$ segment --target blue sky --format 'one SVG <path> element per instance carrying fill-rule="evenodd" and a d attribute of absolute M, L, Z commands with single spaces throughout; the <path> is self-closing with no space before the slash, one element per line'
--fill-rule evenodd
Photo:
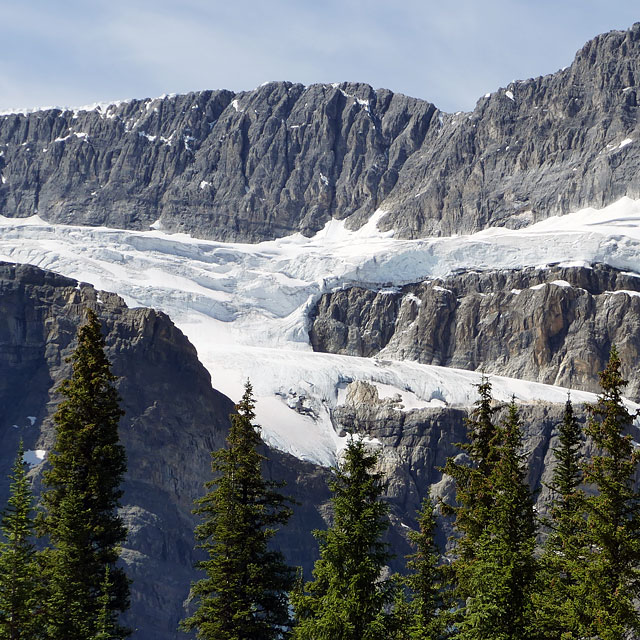
<path fill-rule="evenodd" d="M 432 101 L 444 111 L 470 110 L 480 96 L 514 80 L 550 73 L 570 64 L 577 50 L 591 37 L 612 29 L 626 29 L 640 19 L 638 0 L 422 0 L 326 0 L 322 3 L 303 0 L 58 0 L 0 0 L 0 109 L 53 105 L 76 106 L 96 102 L 205 89 L 249 90 L 268 80 L 289 80 L 306 84 L 317 82 L 360 81 Z"/>

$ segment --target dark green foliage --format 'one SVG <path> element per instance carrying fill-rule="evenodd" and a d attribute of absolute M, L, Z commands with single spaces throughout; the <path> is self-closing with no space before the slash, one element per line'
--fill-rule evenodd
<path fill-rule="evenodd" d="M 477 557 L 479 541 L 487 526 L 492 511 L 493 493 L 489 478 L 496 460 L 496 450 L 500 432 L 493 419 L 496 410 L 493 404 L 491 385 L 488 379 L 483 377 L 482 381 L 478 388 L 479 397 L 472 412 L 467 420 L 467 442 L 457 444 L 468 456 L 468 461 L 458 462 L 452 458 L 448 459 L 443 471 L 454 479 L 456 486 L 456 506 L 442 504 L 444 513 L 455 516 L 454 527 L 458 535 L 455 540 L 455 552 L 448 569 L 451 581 L 455 585 L 454 592 L 460 605 L 455 616 L 458 622 L 464 615 L 464 606 L 467 600 L 472 594 L 469 590 L 472 586 L 471 572 Z"/>
<path fill-rule="evenodd" d="M 297 625 L 292 636 L 297 640 L 377 640 L 388 637 L 391 621 L 386 609 L 393 599 L 393 581 L 382 579 L 382 571 L 390 557 L 387 545 L 380 540 L 388 527 L 387 506 L 381 499 L 384 487 L 381 474 L 374 471 L 378 454 L 369 452 L 363 441 L 350 438 L 344 453 L 343 461 L 335 471 L 335 478 L 330 486 L 333 494 L 334 520 L 329 530 L 313 532 L 320 544 L 320 557 L 315 566 L 312 580 L 292 594 Z"/>
<path fill-rule="evenodd" d="M 580 488 L 583 477 L 581 468 L 580 451 L 583 441 L 582 430 L 575 416 L 570 399 L 568 399 L 559 429 L 559 446 L 553 451 L 557 462 L 550 487 L 554 501 L 546 524 L 549 530 L 540 562 L 537 592 L 535 596 L 535 623 L 540 637 L 552 639 L 564 637 L 577 638 L 584 636 L 579 613 L 584 597 L 582 576 L 588 551 L 585 546 L 586 525 L 584 495 Z"/>
<path fill-rule="evenodd" d="M 486 379 L 480 387 L 480 400 L 470 420 L 469 445 L 465 446 L 473 465 L 467 466 L 448 461 L 445 471 L 453 476 L 458 485 L 455 525 L 461 535 L 451 567 L 456 581 L 456 594 L 461 604 L 456 616 L 454 637 L 463 640 L 517 640 L 530 638 L 531 595 L 535 573 L 534 549 L 535 543 L 535 524 L 532 495 L 526 482 L 521 445 L 521 426 L 515 401 L 509 405 L 507 418 L 499 428 L 492 423 L 491 388 Z"/>
<path fill-rule="evenodd" d="M 403 631 L 398 637 L 409 640 L 439 640 L 446 637 L 447 628 L 451 621 L 448 612 L 453 604 L 444 569 L 440 564 L 440 553 L 434 539 L 436 521 L 433 500 L 426 498 L 418 515 L 419 531 L 409 532 L 409 537 L 416 549 L 415 553 L 409 556 L 407 564 L 408 574 L 405 579 L 409 595 L 408 605 L 403 613 Z"/>
<path fill-rule="evenodd" d="M 559 429 L 559 447 L 553 451 L 556 461 L 551 488 L 556 498 L 552 517 L 557 526 L 553 529 L 569 535 L 574 534 L 578 525 L 571 519 L 566 520 L 562 517 L 579 511 L 582 505 L 582 501 L 576 498 L 580 495 L 579 488 L 583 478 L 580 450 L 583 443 L 582 430 L 574 414 L 572 403 L 569 398 L 566 403 L 562 422 Z"/>
<path fill-rule="evenodd" d="M 496 409 L 493 405 L 490 381 L 484 377 L 478 388 L 479 398 L 473 411 L 467 421 L 468 442 L 457 445 L 469 456 L 469 463 L 461 463 L 451 459 L 447 460 L 444 472 L 452 477 L 456 483 L 456 507 L 443 505 L 445 512 L 455 514 L 455 527 L 460 535 L 457 541 L 456 553 L 460 566 L 475 557 L 475 544 L 484 530 L 491 513 L 493 498 L 493 491 L 489 479 L 497 460 L 500 431 L 492 419 Z M 460 597 L 465 598 L 467 594 L 459 593 Z"/>
<path fill-rule="evenodd" d="M 613 346 L 607 367 L 600 375 L 601 393 L 596 403 L 589 408 L 590 418 L 586 432 L 596 446 L 596 453 L 585 469 L 585 480 L 596 487 L 598 493 L 587 498 L 587 534 L 591 549 L 585 569 L 584 581 L 586 593 L 583 613 L 588 622 L 589 636 L 598 636 L 602 640 L 620 640 L 629 636 L 629 632 L 640 633 L 640 618 L 633 601 L 640 596 L 640 497 L 634 487 L 634 480 L 640 455 L 633 445 L 631 436 L 624 433 L 634 421 L 622 401 L 622 390 L 626 384 L 620 372 L 620 361 L 617 351 Z"/>
<path fill-rule="evenodd" d="M 71 378 L 64 382 L 58 390 L 64 397 L 54 417 L 56 432 L 55 448 L 49 458 L 51 467 L 44 475 L 43 505 L 46 511 L 43 527 L 53 547 L 44 554 L 48 584 L 48 637 L 52 640 L 84 640 L 94 635 L 102 604 L 104 569 L 109 566 L 110 584 L 109 605 L 112 612 L 122 612 L 129 606 L 129 583 L 122 569 L 115 566 L 119 553 L 119 546 L 126 538 L 126 529 L 117 511 L 122 493 L 120 487 L 126 468 L 125 452 L 119 442 L 118 425 L 122 413 L 109 362 L 105 355 L 100 323 L 94 311 L 88 310 L 86 324 L 79 329 L 77 346 L 72 357 L 73 371 Z M 126 629 L 118 627 L 113 638 L 120 638 L 129 634 Z"/>
<path fill-rule="evenodd" d="M 476 403 L 475 409 L 468 420 L 468 429 L 470 436 L 469 445 L 463 445 L 468 451 L 471 459 L 477 462 L 477 468 L 482 477 L 489 477 L 498 459 L 496 444 L 499 434 L 499 430 L 493 421 L 493 416 L 497 410 L 493 405 L 491 384 L 486 376 L 478 386 L 479 399 Z"/>
<path fill-rule="evenodd" d="M 289 624 L 287 591 L 293 586 L 294 571 L 285 564 L 282 554 L 269 549 L 268 544 L 279 526 L 286 524 L 292 513 L 285 497 L 278 492 L 279 485 L 265 480 L 262 475 L 263 456 L 258 451 L 261 441 L 259 430 L 253 423 L 255 416 L 251 385 L 247 382 L 243 397 L 231 419 L 232 424 L 227 440 L 228 448 L 212 453 L 212 470 L 218 477 L 204 485 L 212 491 L 196 501 L 195 512 L 205 519 L 196 529 L 196 538 L 209 557 L 196 565 L 208 575 L 192 585 L 191 594 L 198 602 L 198 610 L 181 624 L 184 630 L 196 629 L 198 638 L 216 640 L 269 640 L 282 637 Z"/>
<path fill-rule="evenodd" d="M 466 640 L 522 640 L 530 638 L 529 619 L 531 612 L 530 600 L 535 572 L 534 553 L 535 539 L 535 524 L 532 495 L 526 481 L 523 465 L 523 456 L 519 453 L 521 445 L 521 424 L 514 400 L 509 405 L 507 418 L 502 425 L 496 459 L 489 476 L 489 485 L 492 489 L 493 503 L 486 525 L 477 542 L 475 557 L 462 574 L 467 582 L 464 591 L 469 594 L 457 637 Z"/>
<path fill-rule="evenodd" d="M 1 528 L 3 540 L 0 544 L 0 640 L 31 640 L 40 637 L 40 600 L 42 593 L 39 568 L 33 543 L 32 495 L 23 460 L 24 451 L 21 441 L 10 479 L 10 496 L 7 507 L 3 514 Z"/>

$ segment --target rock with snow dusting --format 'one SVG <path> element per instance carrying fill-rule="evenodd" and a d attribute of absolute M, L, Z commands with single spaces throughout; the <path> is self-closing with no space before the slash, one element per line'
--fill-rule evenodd
<path fill-rule="evenodd" d="M 590 391 L 599 391 L 598 373 L 606 365 L 611 345 L 617 344 L 623 363 L 623 372 L 630 382 L 625 394 L 632 399 L 640 398 L 640 381 L 635 374 L 640 355 L 640 277 L 603 265 L 592 267 L 557 267 L 461 273 L 442 279 L 406 286 L 397 292 L 369 290 L 357 287 L 344 289 L 322 296 L 318 302 L 310 330 L 310 340 L 315 350 L 349 355 L 386 357 L 479 371 Z"/>
<path fill-rule="evenodd" d="M 627 31 L 612 31 L 585 44 L 569 68 L 551 75 L 512 84 L 479 100 L 473 113 L 445 114 L 428 102 L 355 83 L 304 86 L 285 82 L 270 83 L 250 92 L 208 91 L 152 100 L 136 100 L 89 111 L 47 111 L 0 116 L 0 214 L 13 217 L 37 214 L 50 221 L 142 230 L 154 225 L 204 238 L 257 241 L 301 232 L 310 236 L 332 218 L 347 219 L 357 227 L 379 208 L 389 213 L 380 224 L 403 237 L 460 234 L 494 226 L 522 227 L 545 218 L 588 206 L 604 206 L 624 196 L 640 196 L 640 128 L 638 120 L 637 79 L 640 75 L 640 22 Z"/>
<path fill-rule="evenodd" d="M 456 444 L 465 440 L 468 410 L 448 407 L 417 409 L 406 411 L 400 405 L 379 397 L 374 386 L 353 382 L 344 402 L 334 413 L 334 418 L 346 429 L 354 433 L 367 434 L 380 451 L 379 467 L 387 480 L 387 495 L 390 503 L 392 527 L 388 535 L 397 555 L 411 553 L 405 537 L 407 528 L 417 528 L 416 514 L 426 493 L 425 486 L 432 496 L 453 504 L 455 497 L 455 483 L 440 471 L 448 457 L 465 456 Z M 520 405 L 519 410 L 524 429 L 523 450 L 526 456 L 527 481 L 536 492 L 537 511 L 543 515 L 547 513 L 552 497 L 549 488 L 555 462 L 552 450 L 558 446 L 557 428 L 561 421 L 564 407 L 561 403 L 536 402 Z M 450 537 L 453 533 L 450 519 L 438 519 L 437 539 L 442 549 L 451 545 Z M 575 403 L 574 408 L 577 419 L 584 423 L 587 415 L 583 405 Z M 506 418 L 506 403 L 497 403 L 496 421 Z M 588 454 L 586 443 L 582 450 L 583 456 Z M 401 568 L 401 558 L 393 564 Z M 637 436 L 637 428 L 633 427 L 633 435 Z"/>
<path fill-rule="evenodd" d="M 640 132 L 637 97 L 640 68 L 640 22 L 627 31 L 613 31 L 594 38 L 578 52 L 572 65 L 551 75 L 515 82 L 479 100 L 473 112 L 444 116 L 440 128 L 431 127 L 420 150 L 408 159 L 398 180 L 398 187 L 382 205 L 392 212 L 383 223 L 384 228 L 397 228 L 404 237 L 459 234 L 491 226 L 523 227 L 552 215 L 560 215 L 586 206 L 602 207 L 626 195 L 640 195 Z"/>
<path fill-rule="evenodd" d="M 297 231 L 310 234 L 322 228 L 328 219 L 355 215 L 365 219 L 392 190 L 405 161 L 421 144 L 436 108 L 429 103 L 358 84 L 304 86 L 285 82 L 270 83 L 250 92 L 208 91 L 154 100 L 134 101 L 95 111 L 48 111 L 0 116 L 0 215 L 25 217 L 36 213 L 50 221 L 146 230 L 152 225 L 205 238 L 255 240 L 288 235 Z"/>

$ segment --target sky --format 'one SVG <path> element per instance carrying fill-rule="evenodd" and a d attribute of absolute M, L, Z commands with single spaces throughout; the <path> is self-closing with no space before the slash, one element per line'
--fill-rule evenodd
<path fill-rule="evenodd" d="M 0 0 L 0 110 L 25 107 L 69 106 L 210 89 L 250 90 L 269 80 L 286 80 L 303 83 L 357 81 L 428 100 L 445 111 L 472 110 L 478 98 L 515 80 L 547 74 L 571 64 L 577 50 L 595 35 L 614 29 L 626 29 L 640 19 L 640 6 L 636 0 L 408 0 L 397 2 L 389 0 L 163 0 Z"/>

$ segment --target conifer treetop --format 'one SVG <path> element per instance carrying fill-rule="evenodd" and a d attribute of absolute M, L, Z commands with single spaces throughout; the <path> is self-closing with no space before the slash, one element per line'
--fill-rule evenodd
<path fill-rule="evenodd" d="M 125 450 L 119 441 L 118 425 L 123 414 L 110 363 L 105 352 L 105 344 L 100 322 L 95 312 L 89 308 L 86 323 L 79 328 L 76 347 L 71 357 L 72 375 L 60 385 L 58 390 L 63 397 L 54 416 L 56 442 L 49 456 L 50 468 L 43 473 L 44 492 L 42 500 L 45 511 L 43 528 L 53 546 L 46 555 L 50 597 L 50 611 L 68 613 L 52 617 L 47 632 L 51 640 L 83 640 L 93 636 L 102 605 L 104 570 L 109 567 L 109 612 L 115 616 L 129 607 L 129 582 L 122 568 L 116 565 L 127 531 L 118 509 L 123 492 L 121 486 L 126 468 Z M 114 638 L 124 638 L 130 631 L 117 625 Z"/>
<path fill-rule="evenodd" d="M 595 404 L 587 406 L 590 415 L 586 432 L 593 441 L 597 451 L 584 469 L 585 481 L 597 488 L 597 493 L 585 499 L 587 515 L 587 539 L 590 545 L 589 561 L 584 572 L 584 581 L 587 589 L 586 614 L 591 623 L 590 634 L 608 640 L 623 640 L 631 632 L 640 633 L 640 617 L 633 601 L 640 596 L 640 495 L 634 484 L 640 453 L 634 448 L 629 430 L 634 418 L 625 406 L 622 391 L 626 383 L 621 374 L 621 364 L 618 352 L 614 344 L 607 366 L 600 375 L 601 392 Z"/>
<path fill-rule="evenodd" d="M 382 536 L 388 527 L 388 506 L 381 498 L 384 490 L 383 475 L 375 469 L 378 458 L 377 451 L 370 451 L 361 439 L 350 436 L 341 461 L 336 468 L 334 479 L 330 482 L 334 515 L 332 525 L 326 530 L 314 532 L 320 547 L 320 557 L 314 567 L 313 580 L 299 587 L 292 595 L 296 621 L 293 633 L 294 640 L 311 640 L 330 638 L 337 640 L 375 640 L 389 636 L 390 618 L 385 608 L 393 601 L 395 582 L 382 579 L 381 572 L 390 558 L 388 545 L 382 541 Z"/>
<path fill-rule="evenodd" d="M 287 593 L 294 583 L 294 571 L 285 563 L 283 555 L 271 547 L 271 540 L 282 525 L 286 524 L 292 513 L 288 499 L 280 493 L 281 484 L 265 480 L 262 474 L 262 464 L 265 458 L 259 451 L 261 444 L 259 427 L 253 423 L 255 410 L 251 384 L 247 381 L 243 395 L 232 417 L 226 447 L 211 453 L 213 479 L 205 483 L 208 493 L 195 501 L 194 513 L 203 518 L 194 531 L 198 545 L 208 556 L 195 566 L 207 574 L 192 585 L 190 597 L 195 601 L 197 610 L 180 624 L 184 631 L 196 630 L 198 639 L 206 640 L 276 640 L 283 637 L 290 624 Z"/>

